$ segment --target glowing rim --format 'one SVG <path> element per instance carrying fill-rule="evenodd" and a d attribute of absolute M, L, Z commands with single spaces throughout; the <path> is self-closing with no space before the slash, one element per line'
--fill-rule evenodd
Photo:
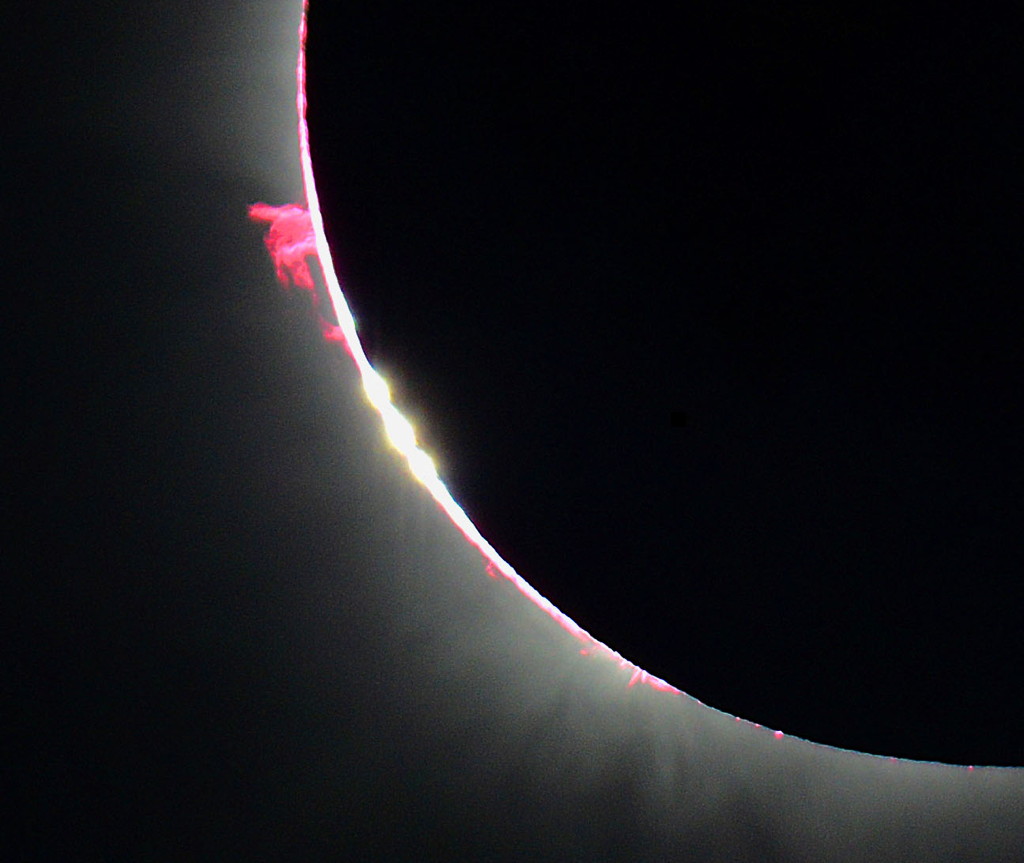
<path fill-rule="evenodd" d="M 387 383 L 371 366 L 357 335 L 355 322 L 336 274 L 320 211 L 309 146 L 306 89 L 306 43 L 308 0 L 304 0 L 299 30 L 299 52 L 296 72 L 299 147 L 304 190 L 315 238 L 319 262 L 329 297 L 348 351 L 355 362 L 367 397 L 380 414 L 390 443 L 405 457 L 413 474 L 426 488 L 455 525 L 486 559 L 488 574 L 505 576 L 527 598 L 551 617 L 565 630 L 583 642 L 582 655 L 603 654 L 631 673 L 628 686 L 643 683 L 659 690 L 682 694 L 677 688 L 643 670 L 592 636 L 532 587 L 494 548 L 482 535 L 440 480 L 431 457 L 418 447 L 414 428 L 392 403 Z"/>

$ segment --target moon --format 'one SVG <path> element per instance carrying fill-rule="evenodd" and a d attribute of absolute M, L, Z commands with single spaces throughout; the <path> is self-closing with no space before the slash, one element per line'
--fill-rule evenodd
<path fill-rule="evenodd" d="M 504 563 L 438 484 L 361 351 L 332 263 L 295 99 L 302 3 L 194 6 L 155 3 L 128 16 L 118 4 L 91 4 L 61 20 L 27 8 L 23 24 L 48 78 L 19 88 L 19 172 L 13 183 L 31 272 L 20 290 L 40 305 L 20 318 L 9 374 L 23 389 L 16 415 L 17 547 L 28 574 L 17 579 L 12 670 L 14 842 L 23 857 L 92 853 L 113 858 L 492 859 L 892 860 L 1015 859 L 1024 838 L 1024 781 L 1019 770 L 920 763 L 821 746 L 743 721 L 702 704 L 577 627 Z M 259 226 L 247 217 L 254 202 L 308 208 L 323 282 L 346 338 L 328 340 L 303 290 L 281 291 Z"/>
<path fill-rule="evenodd" d="M 1017 268 L 1012 214 L 1000 203 L 1012 164 L 992 160 L 1011 131 L 983 107 L 1010 97 L 986 86 L 985 65 L 946 90 L 955 63 L 918 64 L 936 37 L 899 33 L 899 22 L 864 15 L 859 32 L 814 25 L 805 36 L 769 15 L 756 46 L 723 15 L 676 43 L 643 21 L 598 16 L 576 29 L 569 14 L 538 19 L 525 7 L 474 17 L 478 39 L 447 27 L 443 7 L 391 19 L 384 34 L 370 14 L 320 15 L 310 46 L 310 121 L 327 225 L 366 346 L 460 502 L 514 566 L 562 610 L 643 668 L 717 707 L 823 743 L 948 763 L 1019 763 L 1015 699 L 1003 704 L 991 693 L 1015 691 L 1018 614 L 1005 603 L 1022 550 L 1014 389 L 1021 365 L 1014 289 L 981 274 Z M 865 691 L 891 709 L 863 711 Z M 691 416 L 685 428 L 669 424 L 679 407 Z M 954 689 L 957 706 L 933 710 Z"/>

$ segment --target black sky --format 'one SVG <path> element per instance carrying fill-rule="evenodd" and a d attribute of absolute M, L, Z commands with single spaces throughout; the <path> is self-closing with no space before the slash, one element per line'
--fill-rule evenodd
<path fill-rule="evenodd" d="M 632 660 L 715 707 L 821 742 L 917 758 L 1019 765 L 1021 608 L 1015 598 L 1024 560 L 1024 466 L 1019 443 L 1022 303 L 1019 19 L 918 20 L 902 13 L 839 9 L 771 12 L 759 5 L 692 4 L 680 18 L 657 9 L 601 16 L 496 4 L 468 14 L 459 4 L 432 4 L 428 11 L 375 3 L 370 11 L 313 8 L 310 23 L 310 120 L 319 184 L 335 254 L 369 354 L 420 431 L 456 497 L 502 554 L 561 609 Z"/>

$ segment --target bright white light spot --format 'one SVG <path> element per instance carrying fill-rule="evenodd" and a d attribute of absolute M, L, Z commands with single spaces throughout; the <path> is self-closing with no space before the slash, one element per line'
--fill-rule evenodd
<path fill-rule="evenodd" d="M 435 465 L 431 458 L 421 450 L 416 449 L 408 454 L 408 460 L 413 474 L 425 485 L 430 489 L 434 483 L 439 482 Z"/>
<path fill-rule="evenodd" d="M 384 414 L 385 429 L 390 441 L 400 452 L 407 453 L 411 456 L 413 452 L 419 452 L 416 447 L 416 438 L 414 429 L 409 421 L 396 412 L 388 412 Z"/>
<path fill-rule="evenodd" d="M 372 405 L 379 410 L 383 412 L 386 408 L 391 407 L 390 400 L 390 390 L 385 380 L 371 367 L 367 364 L 363 370 L 363 387 Z"/>

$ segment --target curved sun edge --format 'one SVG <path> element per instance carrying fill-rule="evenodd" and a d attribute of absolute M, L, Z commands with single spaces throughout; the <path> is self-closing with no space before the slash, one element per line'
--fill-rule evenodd
<path fill-rule="evenodd" d="M 481 552 L 487 562 L 487 573 L 493 577 L 502 576 L 512 582 L 518 590 L 584 645 L 580 652 L 584 655 L 602 655 L 614 660 L 620 667 L 630 672 L 629 687 L 642 683 L 658 690 L 681 694 L 680 690 L 637 666 L 592 636 L 532 587 L 496 550 L 483 536 L 440 479 L 430 456 L 417 446 L 414 428 L 392 403 L 387 382 L 371 365 L 359 340 L 354 319 L 336 274 L 324 227 L 312 166 L 307 118 L 306 77 L 306 43 L 308 0 L 304 0 L 299 32 L 299 52 L 296 72 L 298 129 L 303 184 L 320 266 L 343 342 L 359 371 L 366 396 L 380 414 L 390 442 L 406 459 L 412 472 L 469 542 Z"/>
<path fill-rule="evenodd" d="M 497 551 L 483 536 L 440 479 L 430 456 L 418 447 L 414 428 L 392 402 L 387 382 L 372 366 L 359 339 L 355 321 L 335 270 L 320 208 L 309 143 L 306 86 L 306 49 L 308 0 L 303 0 L 298 35 L 297 85 L 296 102 L 301 171 L 308 214 L 315 243 L 316 257 L 337 322 L 337 327 L 323 325 L 325 338 L 342 342 L 357 367 L 367 399 L 380 415 L 389 441 L 407 461 L 411 471 L 463 535 L 485 557 L 487 574 L 494 578 L 503 577 L 536 606 L 548 615 L 564 630 L 582 643 L 581 656 L 602 656 L 629 673 L 627 687 L 643 684 L 656 690 L 687 697 L 704 707 L 744 725 L 770 733 L 774 739 L 788 739 L 827 749 L 894 763 L 911 763 L 958 767 L 975 772 L 975 765 L 960 765 L 874 754 L 812 741 L 769 728 L 710 706 L 641 668 L 590 634 L 529 584 Z"/>

